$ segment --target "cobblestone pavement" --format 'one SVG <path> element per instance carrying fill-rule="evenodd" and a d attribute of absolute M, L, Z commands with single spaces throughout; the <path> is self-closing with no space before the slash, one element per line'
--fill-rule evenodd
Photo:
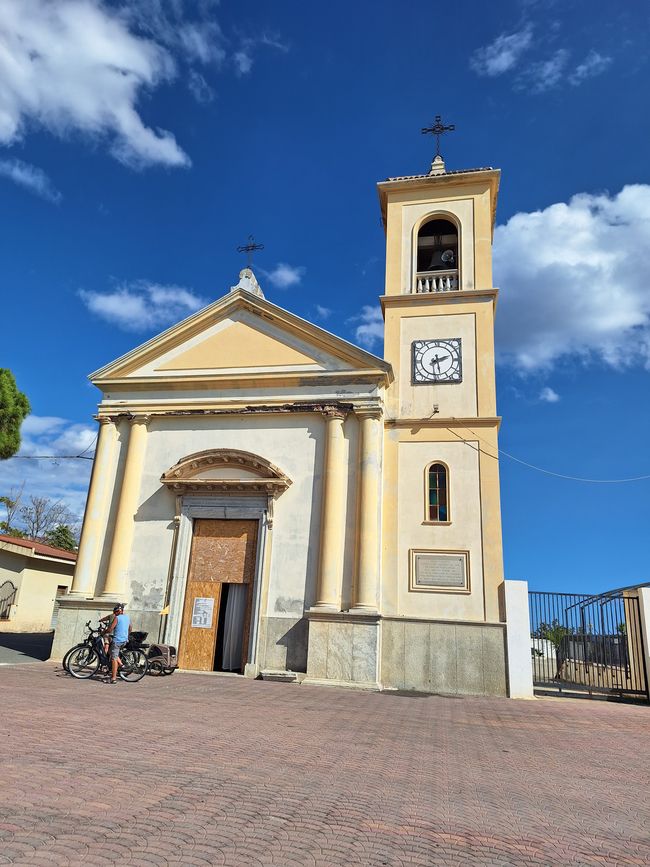
<path fill-rule="evenodd" d="M 533 701 L 407 696 L 183 674 L 133 684 L 74 681 L 49 662 L 0 669 L 3 748 L 0 776 L 0 864 L 169 865 L 448 865 L 650 865 L 649 781 L 650 777 L 650 708 L 639 706 L 549 699 Z"/>

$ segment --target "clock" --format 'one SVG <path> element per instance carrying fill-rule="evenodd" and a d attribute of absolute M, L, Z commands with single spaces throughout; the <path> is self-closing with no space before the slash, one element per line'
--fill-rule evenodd
<path fill-rule="evenodd" d="M 462 383 L 461 337 L 435 340 L 418 340 L 412 342 L 413 384 L 442 383 Z"/>

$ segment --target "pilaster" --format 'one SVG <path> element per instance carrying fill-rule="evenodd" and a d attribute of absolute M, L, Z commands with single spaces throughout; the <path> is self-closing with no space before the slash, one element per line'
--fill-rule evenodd
<path fill-rule="evenodd" d="M 343 426 L 347 412 L 337 407 L 326 407 L 323 412 L 326 420 L 326 440 L 323 473 L 322 504 L 322 515 L 320 541 L 319 564 L 315 609 L 335 611 L 340 611 L 344 547 L 345 484 L 346 480 L 345 445 Z"/>
<path fill-rule="evenodd" d="M 113 465 L 117 439 L 117 429 L 113 419 L 106 417 L 100 417 L 97 443 L 83 523 L 80 545 L 71 590 L 69 596 L 77 599 L 92 597 L 94 593 L 102 547 L 105 533 L 111 472 Z"/>
<path fill-rule="evenodd" d="M 382 442 L 381 413 L 379 409 L 356 410 L 360 425 L 359 460 L 357 572 L 353 597 L 353 613 L 370 613 L 377 612 L 380 568 L 379 561 Z"/>
<path fill-rule="evenodd" d="M 137 508 L 146 446 L 146 436 L 149 416 L 137 416 L 132 420 L 128 441 L 125 465 L 119 499 L 111 550 L 102 597 L 122 598 L 126 589 L 126 574 L 130 557 L 134 531 L 134 519 Z"/>

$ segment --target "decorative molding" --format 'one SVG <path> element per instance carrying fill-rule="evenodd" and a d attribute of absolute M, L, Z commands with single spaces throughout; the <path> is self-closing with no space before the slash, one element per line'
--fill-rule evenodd
<path fill-rule="evenodd" d="M 337 419 L 343 421 L 345 420 L 348 414 L 348 410 L 341 407 L 332 405 L 332 406 L 325 405 L 322 409 L 322 413 L 325 418 L 330 419 Z"/>
<path fill-rule="evenodd" d="M 252 453 L 236 449 L 211 449 L 189 455 L 181 459 L 161 476 L 160 482 L 175 492 L 191 493 L 222 492 L 249 493 L 261 493 L 276 497 L 293 483 L 280 469 L 267 460 Z M 195 477 L 206 470 L 231 466 L 234 472 L 233 479 L 204 479 Z M 258 478 L 250 479 L 237 478 L 236 473 L 238 469 L 254 472 Z"/>
<path fill-rule="evenodd" d="M 381 407 L 354 407 L 354 415 L 360 420 L 368 418 L 379 420 L 383 418 L 383 411 Z"/>

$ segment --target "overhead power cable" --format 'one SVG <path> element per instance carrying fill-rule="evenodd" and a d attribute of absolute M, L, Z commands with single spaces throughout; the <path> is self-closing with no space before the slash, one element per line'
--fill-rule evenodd
<path fill-rule="evenodd" d="M 558 478 L 585 483 L 612 484 L 625 483 L 646 480 L 650 480 L 650 474 L 633 477 L 618 479 L 595 479 L 573 476 L 556 472 L 543 468 L 537 466 L 518 458 L 502 449 L 497 448 L 498 453 L 528 468 L 547 475 Z M 472 448 L 496 460 L 498 456 L 470 443 L 450 428 L 447 428 L 448 431 Z M 468 428 L 478 441 L 485 444 L 490 448 L 494 448 L 491 444 L 487 443 L 474 431 Z"/>
<path fill-rule="evenodd" d="M 97 444 L 97 434 L 91 443 L 78 454 L 76 455 L 14 455 L 12 459 L 43 460 L 51 460 L 55 461 L 64 460 L 73 460 L 77 459 L 90 460 L 94 460 L 94 455 L 87 455 L 86 453 Z"/>

